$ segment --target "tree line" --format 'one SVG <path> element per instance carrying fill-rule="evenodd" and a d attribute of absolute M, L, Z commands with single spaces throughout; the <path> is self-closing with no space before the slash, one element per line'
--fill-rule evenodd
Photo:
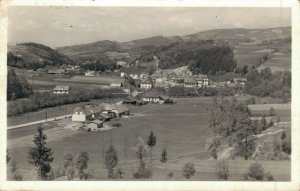
<path fill-rule="evenodd" d="M 75 91 L 71 92 L 68 94 L 58 95 L 47 92 L 36 92 L 31 95 L 29 99 L 23 100 L 19 100 L 8 103 L 7 115 L 10 116 L 21 114 L 28 112 L 37 111 L 41 109 L 49 107 L 53 107 L 62 105 L 89 101 L 93 99 L 102 99 L 117 98 L 121 98 L 125 96 L 120 89 L 109 89 L 105 90 L 101 89 L 93 89 L 95 90 Z"/>
<path fill-rule="evenodd" d="M 287 100 L 291 98 L 291 72 L 289 71 L 282 71 L 284 72 L 279 71 L 272 73 L 271 69 L 268 67 L 264 69 L 262 69 L 259 73 L 258 70 L 254 68 L 250 69 L 248 73 L 246 75 L 248 81 L 247 82 L 245 86 L 245 92 L 250 94 L 253 95 L 264 97 L 264 96 L 268 96 L 282 98 L 287 101 Z"/>

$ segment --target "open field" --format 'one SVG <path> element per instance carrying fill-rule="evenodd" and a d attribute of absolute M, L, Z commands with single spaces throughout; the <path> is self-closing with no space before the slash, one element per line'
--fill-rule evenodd
<path fill-rule="evenodd" d="M 106 75 L 102 76 L 91 77 L 79 76 L 75 76 L 71 78 L 65 79 L 57 79 L 54 81 L 59 82 L 63 82 L 80 83 L 86 83 L 90 84 L 90 83 L 94 84 L 98 84 L 109 85 L 111 83 L 119 83 L 123 82 L 124 79 L 120 77 L 116 76 L 111 76 Z"/>
<path fill-rule="evenodd" d="M 269 111 L 272 106 L 275 110 L 275 116 L 272 117 L 275 119 L 276 122 L 276 116 L 280 116 L 281 121 L 290 121 L 291 119 L 291 104 L 255 104 L 253 105 L 248 105 L 249 110 L 252 116 L 261 116 L 266 115 L 264 116 L 269 116 Z"/>
<path fill-rule="evenodd" d="M 205 141 L 212 133 L 208 127 L 209 111 L 212 105 L 213 99 L 211 98 L 201 97 L 203 98 L 178 98 L 178 103 L 174 105 L 169 105 L 149 104 L 142 106 L 130 106 L 132 117 L 115 119 L 108 124 L 119 123 L 123 126 L 107 131 L 102 131 L 88 132 L 80 130 L 73 130 L 63 128 L 69 119 L 47 123 L 45 133 L 48 138 L 49 147 L 53 149 L 55 158 L 53 164 L 54 167 L 62 166 L 62 162 L 64 155 L 70 152 L 76 155 L 81 150 L 86 150 L 89 154 L 89 169 L 94 170 L 94 177 L 90 180 L 100 179 L 104 179 L 106 175 L 106 171 L 103 167 L 103 148 L 112 142 L 118 153 L 121 168 L 125 171 L 125 179 L 131 179 L 133 170 L 138 166 L 133 149 L 136 143 L 137 138 L 141 137 L 145 140 L 152 129 L 157 138 L 157 144 L 153 149 L 152 156 L 153 160 L 151 165 L 153 173 L 153 177 L 149 180 L 168 180 L 166 176 L 168 172 L 172 171 L 176 174 L 172 180 L 185 180 L 182 177 L 182 167 L 186 161 L 191 161 L 195 163 L 197 174 L 190 180 L 217 180 L 214 173 L 215 167 L 215 161 L 210 159 L 208 152 L 204 149 Z M 26 174 L 25 179 L 35 179 L 34 168 L 28 165 L 26 158 L 29 147 L 33 145 L 32 141 L 36 126 L 34 127 L 26 127 L 18 129 L 8 130 L 8 148 L 18 164 L 21 174 Z M 290 179 L 290 161 L 262 161 L 263 166 L 274 175 L 275 179 L 285 181 Z M 252 161 L 231 161 L 231 166 L 232 172 L 230 180 L 241 180 L 247 168 Z M 168 155 L 169 161 L 164 164 L 158 161 L 162 148 L 167 145 L 168 151 Z"/>

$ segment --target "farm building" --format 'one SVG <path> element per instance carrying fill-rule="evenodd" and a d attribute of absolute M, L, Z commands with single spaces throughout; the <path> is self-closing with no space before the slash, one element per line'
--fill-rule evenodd
<path fill-rule="evenodd" d="M 93 77 L 99 75 L 95 72 L 97 71 L 87 71 L 85 74 L 85 76 L 89 77 Z"/>
<path fill-rule="evenodd" d="M 160 99 L 160 94 L 158 92 L 154 91 L 147 91 L 149 92 L 145 92 L 142 96 L 142 100 L 148 102 L 159 103 Z"/>
<path fill-rule="evenodd" d="M 146 80 L 142 80 L 142 82 L 140 84 L 140 88 L 144 89 L 148 89 L 153 88 L 153 83 L 152 79 L 144 79 Z"/>
<path fill-rule="evenodd" d="M 53 94 L 68 94 L 70 89 L 70 87 L 68 86 L 56 86 L 53 90 Z"/>
<path fill-rule="evenodd" d="M 92 130 L 96 130 L 103 127 L 103 121 L 101 121 L 97 119 L 92 121 L 91 121 L 86 124 L 86 127 L 91 129 Z"/>
<path fill-rule="evenodd" d="M 195 79 L 197 83 L 197 85 L 198 87 L 207 86 L 209 85 L 209 80 L 207 76 L 207 75 L 200 74 L 196 76 Z"/>
<path fill-rule="evenodd" d="M 117 87 L 118 88 L 122 87 L 122 83 L 110 83 L 110 86 L 113 87 Z"/>
<path fill-rule="evenodd" d="M 115 109 L 117 110 L 115 110 L 117 117 L 126 116 L 130 115 L 130 110 L 124 105 L 115 105 Z"/>
<path fill-rule="evenodd" d="M 83 122 L 92 120 L 98 117 L 101 113 L 101 109 L 96 107 L 84 107 L 86 108 L 80 107 L 76 107 L 72 116 L 72 121 L 74 121 Z"/>
<path fill-rule="evenodd" d="M 124 67 L 126 64 L 126 62 L 124 61 L 119 61 L 118 60 L 117 65 L 120 66 Z"/>
<path fill-rule="evenodd" d="M 66 70 L 65 72 L 65 69 L 48 69 L 48 74 L 52 74 L 61 75 L 65 74 Z"/>
<path fill-rule="evenodd" d="M 111 116 L 107 114 L 103 113 L 101 113 L 98 117 L 101 121 L 105 122 L 110 120 L 111 118 Z"/>
<path fill-rule="evenodd" d="M 247 79 L 245 78 L 234 78 L 230 81 L 235 84 L 242 85 L 244 86 L 247 81 Z"/>
<path fill-rule="evenodd" d="M 114 104 L 101 103 L 99 106 L 103 111 L 103 113 L 108 115 L 112 118 L 116 117 L 120 117 L 124 115 L 129 115 L 130 113 L 130 111 L 126 106 L 119 104 L 118 105 Z"/>
<path fill-rule="evenodd" d="M 187 88 L 194 88 L 198 86 L 197 81 L 192 78 L 184 78 L 184 87 Z"/>

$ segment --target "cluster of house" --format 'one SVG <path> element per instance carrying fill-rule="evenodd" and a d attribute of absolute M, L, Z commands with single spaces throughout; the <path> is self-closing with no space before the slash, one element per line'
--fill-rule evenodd
<path fill-rule="evenodd" d="M 92 129 L 90 130 L 95 130 L 99 128 L 103 127 L 104 122 L 109 121 L 114 118 L 116 118 L 130 115 L 130 111 L 125 105 L 119 104 L 115 104 L 101 103 L 101 104 L 97 106 L 93 105 L 86 105 L 82 107 L 76 107 L 72 115 L 72 121 L 77 122 L 81 122 L 85 123 L 86 127 Z"/>
<path fill-rule="evenodd" d="M 245 78 L 233 78 L 232 80 L 219 82 L 214 82 L 209 79 L 207 75 L 200 74 L 194 75 L 179 75 L 175 73 L 167 74 L 155 74 L 151 75 L 151 76 L 145 73 L 139 72 L 133 73 L 129 73 L 121 72 L 121 77 L 131 77 L 135 82 L 136 86 L 142 89 L 150 89 L 155 87 L 159 87 L 166 88 L 177 86 L 182 86 L 186 88 L 196 88 L 209 87 L 213 88 L 228 87 L 239 87 L 243 88 L 248 80 Z"/>

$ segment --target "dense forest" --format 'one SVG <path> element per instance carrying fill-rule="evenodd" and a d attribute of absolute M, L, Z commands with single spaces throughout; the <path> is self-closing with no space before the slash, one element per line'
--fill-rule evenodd
<path fill-rule="evenodd" d="M 258 70 L 252 68 L 249 71 L 246 75 L 248 81 L 246 84 L 245 88 L 245 92 L 251 94 L 251 95 L 262 96 L 270 96 L 275 97 L 282 98 L 286 101 L 291 98 L 291 71 L 277 72 L 272 73 L 271 69 L 269 68 L 262 69 L 259 73 Z"/>
<path fill-rule="evenodd" d="M 67 57 L 48 47 L 44 45 L 30 42 L 26 43 L 22 43 L 18 44 L 10 49 L 7 54 L 7 65 L 20 68 L 31 69 L 35 70 L 39 68 L 43 68 L 47 66 L 59 66 L 65 64 L 73 64 L 73 62 Z"/>
<path fill-rule="evenodd" d="M 13 68 L 8 68 L 7 85 L 7 99 L 10 100 L 14 100 L 19 98 L 23 98 L 27 97 L 32 94 L 32 89 L 31 87 L 25 79 L 19 76 L 17 76 Z"/>
<path fill-rule="evenodd" d="M 103 56 L 99 58 L 92 62 L 88 63 L 81 64 L 82 69 L 87 70 L 91 70 L 104 72 L 105 70 L 109 70 L 114 71 L 112 70 L 118 69 L 117 63 L 111 60 L 106 56 Z"/>
<path fill-rule="evenodd" d="M 233 52 L 231 48 L 226 46 L 215 46 L 213 40 L 206 40 L 208 41 L 190 42 L 178 43 L 174 43 L 168 46 L 164 46 L 159 48 L 155 51 L 150 53 L 145 54 L 137 59 L 146 62 L 152 61 L 154 55 L 158 57 L 160 61 L 159 67 L 162 69 L 166 69 L 179 67 L 187 65 L 192 72 L 195 73 L 210 74 L 214 75 L 220 72 L 232 72 L 236 68 L 237 64 L 234 58 Z"/>

